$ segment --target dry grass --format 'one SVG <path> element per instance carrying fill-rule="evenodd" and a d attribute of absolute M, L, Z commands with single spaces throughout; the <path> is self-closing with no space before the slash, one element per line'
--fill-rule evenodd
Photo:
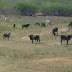
<path fill-rule="evenodd" d="M 12 15 L 12 18 L 11 16 L 7 22 L 2 19 L 1 18 L 0 29 L 1 27 L 0 32 L 0 72 L 71 72 L 72 70 L 72 44 L 72 40 L 69 41 L 69 45 L 66 45 L 66 42 L 64 41 L 62 46 L 60 43 L 60 36 L 58 36 L 54 37 L 51 32 L 53 27 L 54 26 L 59 28 L 59 35 L 64 34 L 70 34 L 72 33 L 72 29 L 68 29 L 67 24 L 68 26 L 68 24 L 71 20 L 71 18 L 69 17 L 61 17 L 60 20 L 57 20 L 57 17 L 51 17 L 51 15 L 48 19 L 52 21 L 52 24 L 51 25 L 47 25 L 46 28 L 36 26 L 35 28 L 35 22 L 45 22 L 46 18 L 44 17 L 20 17 L 22 18 L 14 17 Z M 34 43 L 32 44 L 28 37 L 29 34 L 38 34 L 40 35 L 41 43 L 39 44 L 34 41 Z M 6 32 L 11 32 L 11 36 L 9 41 L 7 40 L 3 40 L 2 37 L 3 33 L 5 33 Z M 30 23 L 31 25 L 28 29 L 24 28 L 22 31 L 21 26 L 23 24 L 27 24 L 25 23 Z M 14 30 L 13 27 L 13 23 L 16 23 L 16 27 Z"/>

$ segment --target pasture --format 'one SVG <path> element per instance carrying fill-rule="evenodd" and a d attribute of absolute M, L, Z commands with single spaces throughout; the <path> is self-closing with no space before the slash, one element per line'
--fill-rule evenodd
<path fill-rule="evenodd" d="M 59 17 L 53 16 L 49 16 L 48 19 L 49 20 L 51 21 L 51 25 L 47 25 L 46 23 L 46 27 L 35 26 L 35 23 L 40 22 L 40 23 L 43 22 L 43 24 L 46 20 L 46 17 L 45 16 L 35 17 L 31 17 L 27 16 L 21 17 L 12 16 L 10 17 L 5 21 L 4 18 L 0 17 L 0 72 L 72 72 L 72 38 L 69 42 L 69 45 L 66 45 L 66 41 L 63 41 L 63 45 L 61 45 L 60 40 L 60 36 L 54 36 L 53 37 L 52 32 L 53 26 L 59 28 L 59 35 L 62 33 L 66 34 L 68 33 L 72 34 L 72 29 L 70 28 L 69 30 L 68 25 L 71 20 L 72 22 L 72 17 L 60 17 L 60 19 L 57 18 Z M 35 40 L 33 44 L 32 45 L 30 38 L 29 40 L 28 35 L 31 35 L 29 34 L 33 34 L 37 35 L 36 34 L 40 35 L 41 43 L 36 43 L 36 42 Z M 9 40 L 3 40 L 3 35 L 4 33 L 8 33 L 11 32 L 11 36 Z M 22 25 L 24 24 L 29 24 L 31 25 L 27 28 L 23 28 L 23 31 L 22 29 Z M 13 29 L 13 24 L 16 24 L 16 27 L 14 28 Z"/>

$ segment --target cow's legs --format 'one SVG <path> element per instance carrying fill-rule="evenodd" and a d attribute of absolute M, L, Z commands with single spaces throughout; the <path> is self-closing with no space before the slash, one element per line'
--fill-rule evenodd
<path fill-rule="evenodd" d="M 56 35 L 55 31 L 54 33 L 54 37 Z"/>
<path fill-rule="evenodd" d="M 37 41 L 38 43 L 38 38 Z"/>
<path fill-rule="evenodd" d="M 40 40 L 39 38 L 39 42 L 40 44 Z"/>
<path fill-rule="evenodd" d="M 33 44 L 33 39 L 32 42 Z"/>
<path fill-rule="evenodd" d="M 68 44 L 68 39 L 67 41 L 67 46 Z"/>
<path fill-rule="evenodd" d="M 61 40 L 61 46 L 62 44 L 62 38 Z"/>

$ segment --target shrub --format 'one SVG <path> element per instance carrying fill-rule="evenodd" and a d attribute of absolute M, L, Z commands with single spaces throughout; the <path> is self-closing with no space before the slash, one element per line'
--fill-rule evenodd
<path fill-rule="evenodd" d="M 31 5 L 24 3 L 20 3 L 16 4 L 14 8 L 18 10 L 19 11 L 21 15 L 30 15 L 35 13 L 36 11 L 37 13 L 37 7 L 33 5 Z"/>

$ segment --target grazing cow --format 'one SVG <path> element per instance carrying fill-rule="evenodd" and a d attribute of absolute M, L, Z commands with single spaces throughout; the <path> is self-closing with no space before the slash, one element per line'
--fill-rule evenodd
<path fill-rule="evenodd" d="M 22 30 L 23 28 L 24 27 L 28 28 L 30 25 L 31 24 L 25 24 L 27 25 L 22 25 Z"/>
<path fill-rule="evenodd" d="M 15 26 L 17 25 L 13 24 L 13 28 L 15 28 Z"/>
<path fill-rule="evenodd" d="M 31 39 L 33 44 L 33 40 L 37 40 L 38 43 L 38 40 L 40 44 L 40 36 L 38 35 L 31 35 L 27 36 L 30 38 L 30 41 Z"/>
<path fill-rule="evenodd" d="M 11 34 L 12 33 L 7 33 L 9 34 L 6 33 L 4 34 L 3 35 L 3 39 L 8 38 L 9 41 L 9 38 Z"/>
<path fill-rule="evenodd" d="M 35 23 L 35 27 L 36 25 L 40 26 L 40 23 Z"/>
<path fill-rule="evenodd" d="M 42 28 L 43 27 L 46 27 L 45 23 L 41 23 Z"/>
<path fill-rule="evenodd" d="M 55 36 L 57 32 L 57 36 L 58 34 L 58 28 L 57 27 L 52 29 L 52 34 Z"/>
<path fill-rule="evenodd" d="M 71 21 L 68 26 L 69 27 L 71 27 L 72 29 L 72 21 Z"/>
<path fill-rule="evenodd" d="M 62 40 L 67 40 L 67 44 L 68 46 L 68 41 L 71 39 L 72 35 L 66 35 L 68 36 L 64 35 L 61 35 L 61 46 L 62 44 Z"/>

